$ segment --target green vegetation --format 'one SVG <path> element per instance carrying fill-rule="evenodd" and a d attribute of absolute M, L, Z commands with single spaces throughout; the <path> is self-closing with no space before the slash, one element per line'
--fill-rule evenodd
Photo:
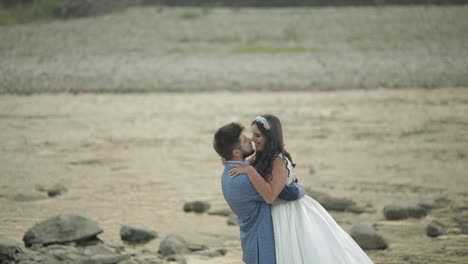
<path fill-rule="evenodd" d="M 183 11 L 180 16 L 183 19 L 195 19 L 200 17 L 201 15 L 202 17 L 202 13 L 198 11 L 192 9 L 188 9 Z"/>
<path fill-rule="evenodd" d="M 20 3 L 12 3 L 8 5 L 0 5 L 0 25 L 17 24 L 41 21 L 49 21 L 55 19 L 65 19 L 92 16 L 104 13 L 115 12 L 120 11 L 128 7 L 137 4 L 120 0 L 101 0 L 97 1 L 77 0 L 71 0 L 67 1 L 61 0 L 32 0 L 30 1 L 16 1 Z"/>
<path fill-rule="evenodd" d="M 411 6 L 380 8 L 370 7 L 249 9 L 215 8 L 204 14 L 202 9 L 187 7 L 180 8 L 136 7 L 116 14 L 50 23 L 31 24 L 0 27 L 0 93 L 111 92 L 213 91 L 234 89 L 246 91 L 275 90 L 294 90 L 298 91 L 422 87 L 468 87 L 468 51 L 466 47 L 468 35 L 460 32 L 468 32 L 467 6 Z M 181 19 L 181 15 L 188 10 L 204 15 L 192 20 Z"/>
<path fill-rule="evenodd" d="M 281 47 L 261 46 L 246 46 L 248 47 L 243 47 L 235 50 L 236 53 L 288 53 L 301 53 L 314 51 L 312 49 L 308 49 L 303 47 Z"/>

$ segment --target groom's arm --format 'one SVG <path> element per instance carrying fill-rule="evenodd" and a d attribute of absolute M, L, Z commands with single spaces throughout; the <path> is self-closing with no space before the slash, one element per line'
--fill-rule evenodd
<path fill-rule="evenodd" d="M 295 182 L 288 185 L 286 185 L 282 191 L 278 196 L 279 199 L 286 201 L 291 201 L 301 199 L 305 194 L 305 192 L 303 186 L 302 186 L 296 182 Z"/>

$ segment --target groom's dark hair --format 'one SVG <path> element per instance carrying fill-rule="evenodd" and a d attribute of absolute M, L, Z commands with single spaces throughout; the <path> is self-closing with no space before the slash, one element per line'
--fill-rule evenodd
<path fill-rule="evenodd" d="M 232 152 L 236 147 L 240 147 L 240 136 L 245 127 L 237 123 L 230 123 L 218 129 L 214 136 L 214 141 L 213 146 L 215 150 L 220 156 L 226 160 L 230 160 L 232 157 Z"/>

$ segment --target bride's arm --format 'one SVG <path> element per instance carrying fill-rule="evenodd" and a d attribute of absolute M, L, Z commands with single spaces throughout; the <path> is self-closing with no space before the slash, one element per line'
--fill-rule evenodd
<path fill-rule="evenodd" d="M 262 176 L 251 166 L 247 166 L 246 172 L 250 180 L 255 188 L 258 192 L 264 199 L 266 203 L 271 204 L 278 196 L 283 189 L 287 178 L 287 171 L 286 166 L 284 160 L 279 157 L 276 157 L 273 162 L 272 175 L 272 179 L 270 182 L 266 182 Z"/>

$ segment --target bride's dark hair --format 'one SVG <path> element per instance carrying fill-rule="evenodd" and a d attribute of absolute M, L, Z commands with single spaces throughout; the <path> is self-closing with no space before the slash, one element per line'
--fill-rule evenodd
<path fill-rule="evenodd" d="M 251 124 L 252 125 L 256 124 L 261 133 L 266 139 L 264 149 L 256 152 L 254 160 L 252 164 L 259 173 L 266 181 L 270 181 L 272 176 L 271 173 L 272 171 L 273 161 L 278 154 L 282 154 L 291 161 L 294 168 L 296 164 L 293 163 L 291 155 L 284 149 L 284 143 L 283 139 L 282 126 L 280 120 L 275 116 L 270 114 L 265 115 L 261 116 L 266 119 L 271 129 L 266 129 L 264 124 L 256 118 Z"/>

